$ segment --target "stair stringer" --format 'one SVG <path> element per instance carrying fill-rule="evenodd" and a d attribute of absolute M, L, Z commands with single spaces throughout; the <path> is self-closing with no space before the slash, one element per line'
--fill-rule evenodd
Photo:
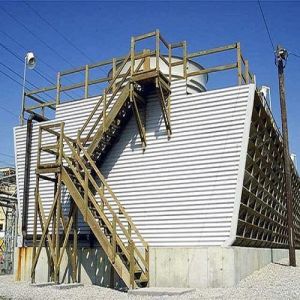
<path fill-rule="evenodd" d="M 75 202 L 78 208 L 83 215 L 87 214 L 86 221 L 102 248 L 106 254 L 110 262 L 114 267 L 115 270 L 120 277 L 129 288 L 130 284 L 130 274 L 126 267 L 118 256 L 116 256 L 113 263 L 113 253 L 109 246 L 110 244 L 107 239 L 106 235 L 102 231 L 100 225 L 94 217 L 89 208 L 86 213 L 84 205 L 84 200 L 69 175 L 65 168 L 63 166 L 62 171 L 62 181 L 67 188 L 71 196 Z"/>

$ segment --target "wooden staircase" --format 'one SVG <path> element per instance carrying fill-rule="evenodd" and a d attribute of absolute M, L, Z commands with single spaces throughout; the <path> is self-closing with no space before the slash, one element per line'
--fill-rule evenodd
<path fill-rule="evenodd" d="M 147 286 L 149 282 L 149 247 L 103 176 L 99 168 L 104 160 L 106 155 L 116 142 L 129 119 L 134 115 L 141 140 L 144 150 L 146 145 L 145 115 L 147 94 L 155 90 L 159 97 L 167 132 L 171 134 L 169 114 L 170 81 L 157 69 L 150 69 L 150 53 L 136 61 L 131 51 L 120 65 L 111 81 L 84 124 L 79 131 L 76 139 L 72 139 L 65 135 L 63 122 L 39 126 L 38 156 L 36 172 L 35 211 L 33 242 L 32 281 L 35 282 L 35 272 L 42 246 L 45 246 L 48 257 L 51 277 L 54 281 L 59 282 L 59 272 L 63 254 L 66 249 L 71 261 L 73 281 L 77 282 L 77 234 L 78 211 L 80 212 L 97 240 L 105 252 L 115 270 L 128 288 L 138 288 Z M 41 179 L 53 182 L 54 186 L 54 200 L 48 216 L 45 216 L 39 187 Z M 70 210 L 67 217 L 62 212 L 61 196 L 63 187 L 67 190 L 71 198 Z M 38 217 L 41 225 L 42 235 L 38 236 L 37 227 Z M 48 139 L 56 141 L 51 144 L 43 143 L 45 135 Z M 43 162 L 46 152 L 48 162 Z M 127 67 L 131 61 L 131 68 Z"/>

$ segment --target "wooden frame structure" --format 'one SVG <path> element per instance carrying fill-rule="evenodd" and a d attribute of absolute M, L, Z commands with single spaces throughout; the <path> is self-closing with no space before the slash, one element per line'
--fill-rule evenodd
<path fill-rule="evenodd" d="M 241 246 L 282 248 L 286 248 L 288 244 L 287 213 L 285 191 L 284 187 L 283 154 L 283 149 L 281 135 L 279 130 L 276 126 L 267 103 L 263 98 L 256 92 L 253 109 L 244 178 L 238 222 L 235 245 Z M 292 180 L 293 190 L 293 195 L 295 242 L 295 248 L 300 248 L 300 221 L 299 217 L 300 193 L 300 181 L 292 161 L 290 161 L 293 172 Z"/>
<path fill-rule="evenodd" d="M 113 78 L 117 78 L 111 87 L 114 91 L 119 81 L 126 77 L 126 74 L 116 74 L 118 66 L 126 61 L 130 60 L 131 70 L 140 59 L 149 60 L 150 57 L 156 57 L 156 70 L 160 69 L 160 64 L 165 64 L 169 69 L 168 81 L 171 81 L 172 68 L 182 65 L 183 71 L 183 76 L 176 79 L 187 79 L 195 76 L 228 70 L 237 69 L 238 85 L 254 83 L 255 79 L 254 75 L 249 71 L 249 62 L 242 56 L 240 43 L 236 43 L 211 49 L 188 53 L 186 41 L 175 43 L 168 43 L 158 30 L 152 32 L 131 38 L 130 55 L 110 59 L 93 64 L 89 64 L 73 69 L 60 72 L 57 75 L 57 81 L 55 85 L 50 86 L 26 92 L 24 108 L 20 117 L 22 123 L 26 113 L 33 115 L 37 121 L 47 120 L 47 110 L 55 111 L 56 106 L 62 102 L 61 94 L 81 89 L 82 93 L 82 97 L 72 100 L 84 99 L 101 95 L 101 93 L 91 96 L 90 93 L 90 88 L 95 85 L 110 84 Z M 236 61 L 229 64 L 216 66 L 193 72 L 189 72 L 188 67 L 188 61 L 198 59 L 205 56 L 227 51 L 236 51 Z M 154 49 L 140 52 L 136 52 L 136 43 L 147 39 L 154 39 Z M 106 77 L 91 78 L 91 72 L 95 70 L 103 70 L 103 68 L 110 68 L 111 70 Z M 75 75 L 83 75 L 84 80 L 79 82 L 67 85 L 63 84 L 63 80 L 70 78 Z M 172 62 L 172 55 L 174 50 L 179 48 L 182 49 L 182 61 L 176 62 Z M 51 99 L 45 100 L 45 95 L 50 96 Z"/>

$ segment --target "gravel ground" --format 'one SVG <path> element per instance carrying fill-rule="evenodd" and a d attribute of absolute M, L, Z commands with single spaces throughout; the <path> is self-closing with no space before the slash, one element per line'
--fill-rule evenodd
<path fill-rule="evenodd" d="M 36 300 L 73 299 L 87 299 L 92 300 L 101 299 L 110 300 L 108 299 L 123 300 L 150 300 L 167 299 L 171 300 L 194 299 L 270 299 L 278 299 L 282 300 L 289 299 L 300 299 L 300 267 L 293 268 L 286 266 L 287 261 L 283 260 L 280 264 L 271 264 L 260 270 L 254 273 L 240 282 L 235 288 L 201 289 L 197 289 L 195 292 L 180 296 L 149 297 L 129 296 L 125 293 L 120 292 L 109 289 L 91 285 L 86 285 L 77 287 L 73 287 L 69 289 L 58 289 L 54 286 L 38 287 L 25 282 L 13 282 L 13 276 L 7 275 L 0 276 L 0 299 L 32 299 Z"/>

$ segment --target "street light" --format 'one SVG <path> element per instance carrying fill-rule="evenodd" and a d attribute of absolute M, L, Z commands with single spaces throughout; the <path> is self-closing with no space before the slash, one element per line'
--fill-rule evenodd
<path fill-rule="evenodd" d="M 24 123 L 24 119 L 25 101 L 25 94 L 26 76 L 26 72 L 27 68 L 30 69 L 34 69 L 34 68 L 36 65 L 36 58 L 33 52 L 28 52 L 25 57 L 24 64 L 23 80 L 22 99 L 22 109 L 20 119 L 21 125 L 25 124 Z"/>

